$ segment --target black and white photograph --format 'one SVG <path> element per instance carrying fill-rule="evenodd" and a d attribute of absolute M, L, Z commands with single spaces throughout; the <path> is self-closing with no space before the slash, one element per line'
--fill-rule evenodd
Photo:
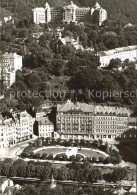
<path fill-rule="evenodd" d="M 0 195 L 137 195 L 137 190 L 137 76 L 137 0 L 23 0 L 0 0 Z"/>

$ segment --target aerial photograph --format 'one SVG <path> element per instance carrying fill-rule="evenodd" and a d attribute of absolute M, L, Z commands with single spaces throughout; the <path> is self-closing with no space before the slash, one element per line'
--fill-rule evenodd
<path fill-rule="evenodd" d="M 23 0 L 0 0 L 0 195 L 137 195 L 137 0 Z"/>

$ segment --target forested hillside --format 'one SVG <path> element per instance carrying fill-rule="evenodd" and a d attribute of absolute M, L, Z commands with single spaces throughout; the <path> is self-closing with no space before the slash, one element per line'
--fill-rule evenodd
<path fill-rule="evenodd" d="M 137 24 L 137 1 L 135 0 L 98 0 L 99 4 L 108 11 L 108 15 L 110 19 L 115 19 L 119 21 L 119 20 L 123 23 L 125 24 L 129 22 L 136 22 Z M 96 1 L 97 0 L 73 0 L 74 3 L 80 6 L 86 6 L 92 7 Z M 70 0 L 48 0 L 49 4 L 53 6 L 55 5 L 58 6 L 69 4 Z"/>
<path fill-rule="evenodd" d="M 108 18 L 111 19 L 116 19 L 118 22 L 119 20 L 121 21 L 123 25 L 129 23 L 129 22 L 133 23 L 137 23 L 137 0 L 98 0 L 98 1 L 102 7 L 106 9 L 108 12 Z M 13 12 L 17 10 L 16 9 L 15 3 L 16 5 L 19 3 L 20 11 L 21 7 L 23 8 L 22 11 L 24 11 L 24 6 L 21 4 L 28 4 L 27 9 L 30 8 L 30 12 L 32 7 L 41 6 L 43 6 L 46 1 L 46 0 L 23 0 L 25 1 L 17 0 L 2 0 L 1 5 L 1 6 L 7 8 L 5 9 L 10 9 L 10 7 L 14 8 L 12 10 Z M 97 0 L 73 0 L 73 2 L 79 6 L 92 7 L 96 1 Z M 49 4 L 52 6 L 63 6 L 69 4 L 71 0 L 47 0 Z"/>

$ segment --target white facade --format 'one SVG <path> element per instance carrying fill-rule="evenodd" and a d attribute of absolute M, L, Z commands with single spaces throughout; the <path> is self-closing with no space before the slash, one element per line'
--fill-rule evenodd
<path fill-rule="evenodd" d="M 11 143 L 12 145 L 18 142 L 28 139 L 32 138 L 33 134 L 33 126 L 35 119 L 30 116 L 26 111 L 19 113 L 12 113 L 13 118 L 10 118 L 5 120 L 1 120 L 0 123 L 0 150 L 9 147 Z"/>
<path fill-rule="evenodd" d="M 129 61 L 136 61 L 137 59 L 137 45 L 133 46 L 131 46 L 118 48 L 111 50 L 100 52 L 99 51 L 97 55 L 99 56 L 100 67 L 103 67 L 108 66 L 111 60 L 111 59 L 115 59 L 117 58 L 121 59 L 122 62 L 126 60 L 127 59 L 129 59 Z"/>
<path fill-rule="evenodd" d="M 33 9 L 33 20 L 35 24 L 39 24 L 42 23 L 40 24 L 46 23 L 46 13 L 44 8 L 37 8 Z"/>
<path fill-rule="evenodd" d="M 45 6 L 43 7 L 33 9 L 33 19 L 34 23 L 38 24 L 43 23 L 48 23 L 55 20 L 56 21 L 62 21 L 68 23 L 72 22 L 77 23 L 82 21 L 85 22 L 92 22 L 92 18 L 95 11 L 97 11 L 97 18 L 95 15 L 95 19 L 96 17 L 98 21 L 97 22 L 99 26 L 102 25 L 103 21 L 107 19 L 107 11 L 102 8 L 97 2 L 94 7 L 90 8 L 91 7 L 79 7 L 71 1 L 70 5 L 64 6 L 62 10 L 62 8 L 58 9 L 48 6 L 50 5 L 46 2 Z"/>
<path fill-rule="evenodd" d="M 39 117 L 38 124 L 38 133 L 39 137 L 52 137 L 52 135 L 54 131 L 54 124 L 53 123 L 49 121 L 49 119 L 45 117 L 41 117 L 40 119 Z"/>
<path fill-rule="evenodd" d="M 16 136 L 17 142 L 28 139 L 32 138 L 33 134 L 33 126 L 35 119 L 30 116 L 25 110 L 24 112 L 18 113 L 14 113 L 13 115 L 16 125 L 16 134 L 17 134 Z"/>
<path fill-rule="evenodd" d="M 16 142 L 16 126 L 14 122 L 13 122 L 11 118 L 9 119 L 7 119 L 3 121 L 0 125 L 0 150 L 5 148 L 9 146 L 11 145 L 9 144 L 15 144 Z"/>
<path fill-rule="evenodd" d="M 1 54 L 0 65 L 0 80 L 3 80 L 3 82 L 7 87 L 8 89 L 15 81 L 16 71 L 22 69 L 22 56 L 15 54 L 17 53 L 12 54 L 14 53 L 6 53 L 2 55 Z"/>

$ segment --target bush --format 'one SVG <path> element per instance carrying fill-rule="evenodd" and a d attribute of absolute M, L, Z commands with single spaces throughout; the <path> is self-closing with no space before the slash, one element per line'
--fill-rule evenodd
<path fill-rule="evenodd" d="M 76 161 L 79 162 L 83 160 L 83 156 L 79 154 L 77 154 L 76 157 Z"/>
<path fill-rule="evenodd" d="M 47 155 L 48 154 L 44 153 L 42 155 L 42 159 L 46 159 Z"/>
<path fill-rule="evenodd" d="M 48 157 L 49 160 L 53 160 L 53 154 L 50 154 Z"/>
<path fill-rule="evenodd" d="M 40 153 L 36 153 L 35 156 L 35 158 L 39 159 L 42 155 Z"/>
<path fill-rule="evenodd" d="M 96 157 L 92 157 L 92 162 L 95 163 L 97 162 L 97 158 Z"/>
<path fill-rule="evenodd" d="M 111 157 L 106 157 L 104 161 L 105 164 L 107 164 L 111 163 Z"/>
<path fill-rule="evenodd" d="M 99 163 L 103 163 L 104 162 L 104 158 L 103 157 L 99 157 Z"/>
<path fill-rule="evenodd" d="M 119 181 L 125 179 L 127 176 L 127 170 L 124 168 L 115 168 L 112 174 L 112 177 L 114 181 Z"/>
<path fill-rule="evenodd" d="M 75 156 L 76 155 L 71 155 L 73 156 L 70 156 L 69 160 L 72 161 L 74 161 L 76 159 Z"/>
<path fill-rule="evenodd" d="M 30 152 L 30 157 L 34 157 L 34 152 Z"/>

